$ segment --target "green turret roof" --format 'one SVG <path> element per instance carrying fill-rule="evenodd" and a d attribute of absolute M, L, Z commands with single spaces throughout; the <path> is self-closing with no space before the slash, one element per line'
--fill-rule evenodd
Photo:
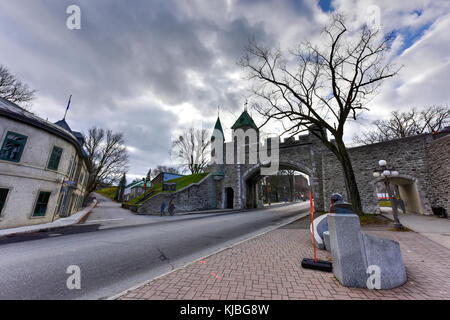
<path fill-rule="evenodd" d="M 232 129 L 245 128 L 251 127 L 258 131 L 259 130 L 258 128 L 251 117 L 245 109 L 243 112 L 237 120 L 232 127 Z"/>
<path fill-rule="evenodd" d="M 215 125 L 214 130 L 217 130 L 221 132 L 223 137 L 224 137 L 224 134 L 220 120 L 220 118 L 218 117 Z M 213 132 L 213 136 L 212 134 L 211 140 L 214 140 L 215 137 Z"/>

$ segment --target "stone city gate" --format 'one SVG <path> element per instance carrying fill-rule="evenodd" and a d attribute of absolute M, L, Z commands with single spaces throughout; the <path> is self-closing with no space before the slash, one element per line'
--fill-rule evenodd
<path fill-rule="evenodd" d="M 230 204 L 232 196 L 233 208 L 256 208 L 258 197 L 257 182 L 265 176 L 261 174 L 261 169 L 264 165 L 259 162 L 255 164 L 248 164 L 248 150 L 246 151 L 245 164 L 230 164 L 216 165 L 211 167 L 210 171 L 216 175 L 216 179 L 217 203 L 219 208 L 231 208 Z M 324 211 L 324 201 L 322 171 L 322 160 L 321 155 L 325 150 L 323 145 L 312 133 L 300 136 L 296 139 L 288 139 L 279 144 L 279 155 L 278 170 L 294 170 L 306 174 L 309 178 L 313 194 L 315 209 L 319 211 Z"/>
<path fill-rule="evenodd" d="M 360 194 L 364 212 L 371 213 L 379 213 L 380 209 L 377 195 L 376 185 L 381 179 L 374 179 L 372 174 L 378 165 L 378 160 L 383 159 L 399 171 L 400 175 L 390 181 L 406 204 L 407 213 L 432 214 L 432 206 L 440 206 L 449 211 L 450 199 L 449 193 L 450 177 L 449 159 L 450 149 L 450 137 L 448 129 L 440 133 L 425 134 L 357 147 L 348 148 Z M 338 192 L 348 201 L 348 193 L 341 165 L 334 155 L 328 150 L 317 137 L 310 133 L 287 139 L 279 144 L 279 170 L 290 169 L 299 171 L 309 176 L 316 211 L 329 211 L 331 194 Z M 246 157 L 246 164 L 227 164 L 211 166 L 210 171 L 215 173 L 215 195 L 217 208 L 252 208 L 256 207 L 258 196 L 256 184 L 262 177 L 261 173 L 262 163 L 249 164 Z M 245 130 L 252 128 L 257 129 L 251 119 L 248 119 L 245 111 L 231 129 L 235 130 L 241 128 Z M 215 129 L 222 129 L 218 118 Z"/>
<path fill-rule="evenodd" d="M 424 134 L 374 144 L 348 148 L 364 212 L 369 213 L 380 213 L 376 184 L 382 180 L 373 178 L 373 170 L 378 168 L 378 160 L 385 160 L 401 174 L 390 181 L 406 205 L 406 213 L 432 214 L 432 207 L 437 206 L 443 208 L 448 212 L 450 208 L 450 159 L 450 130 L 448 128 L 440 133 Z M 245 160 L 240 164 L 236 161 L 224 162 L 220 164 L 212 164 L 206 169 L 210 174 L 201 181 L 171 193 L 161 193 L 151 198 L 136 209 L 140 212 L 158 212 L 162 201 L 175 200 L 177 212 L 224 208 L 256 208 L 259 196 L 256 184 L 263 177 L 262 170 L 264 166 L 258 159 L 251 164 L 248 160 L 250 147 L 253 142 L 241 137 L 240 144 L 245 146 Z M 328 211 L 330 206 L 330 196 L 334 193 L 341 193 L 348 202 L 349 198 L 342 167 L 336 158 L 311 131 L 319 128 L 311 128 L 307 134 L 285 140 L 279 144 L 278 170 L 289 169 L 300 171 L 309 177 L 316 211 Z M 259 142 L 258 128 L 245 110 L 232 127 L 234 133 L 239 129 L 245 131 L 251 128 L 258 135 L 251 140 Z M 223 149 L 237 147 L 238 141 L 235 137 L 232 143 L 224 143 L 222 126 L 218 118 L 211 141 L 215 141 L 215 135 L 220 133 Z M 237 156 L 235 151 L 232 156 Z M 211 156 L 215 152 L 214 147 Z"/>

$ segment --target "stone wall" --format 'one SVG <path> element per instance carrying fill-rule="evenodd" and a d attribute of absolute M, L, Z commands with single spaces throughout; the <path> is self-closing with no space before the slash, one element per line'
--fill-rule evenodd
<path fill-rule="evenodd" d="M 152 197 L 140 206 L 137 210 L 138 213 L 148 214 L 155 213 L 160 213 L 161 203 L 162 205 L 163 200 L 166 204 L 165 214 L 167 211 L 170 201 L 173 200 L 175 207 L 175 212 L 183 212 L 212 209 L 216 208 L 215 182 L 211 173 L 199 182 L 191 185 L 172 193 L 160 193 Z"/>
<path fill-rule="evenodd" d="M 373 169 L 379 169 L 378 161 L 382 159 L 387 161 L 389 167 L 393 167 L 400 173 L 395 184 L 411 186 L 417 190 L 414 200 L 421 214 L 432 214 L 431 205 L 441 205 L 449 210 L 449 196 L 448 187 L 450 180 L 448 153 L 450 153 L 450 135 L 444 136 L 429 134 L 423 134 L 416 136 L 368 145 L 361 146 L 348 149 L 359 190 L 364 212 L 369 213 L 380 213 L 375 185 L 382 179 L 373 177 Z M 233 208 L 244 208 L 250 203 L 247 198 L 254 198 L 253 184 L 261 178 L 260 172 L 261 164 L 246 164 L 236 164 L 212 165 L 208 167 L 209 175 L 199 183 L 173 193 L 162 193 L 152 198 L 139 208 L 137 212 L 155 213 L 160 211 L 160 206 L 163 200 L 168 204 L 172 198 L 175 202 L 176 211 L 190 211 L 217 208 L 224 208 L 226 204 L 225 188 L 232 188 L 234 195 Z M 331 152 L 313 134 L 299 136 L 297 139 L 289 139 L 280 144 L 280 156 L 279 161 L 280 169 L 295 169 L 304 173 L 310 177 L 315 205 L 315 211 L 328 211 L 330 206 L 330 195 L 337 192 L 341 194 L 349 201 L 341 164 Z"/>
<path fill-rule="evenodd" d="M 411 181 L 416 183 L 424 214 L 431 214 L 431 205 L 433 201 L 433 189 L 432 180 L 430 174 L 429 160 L 427 156 L 427 149 L 434 139 L 430 133 L 421 135 L 368 145 L 353 148 L 349 148 L 349 152 L 356 178 L 364 211 L 368 213 L 374 213 L 379 212 L 379 208 L 374 184 L 382 180 L 373 178 L 373 170 L 378 168 L 378 160 L 385 159 L 389 166 L 393 166 L 396 170 L 400 172 L 400 178 Z M 329 199 L 332 193 L 337 192 L 342 194 L 347 200 L 346 193 L 346 189 L 341 166 L 333 154 L 324 154 L 322 159 L 324 184 L 323 192 L 326 199 Z M 326 210 L 328 210 L 330 205 L 330 201 L 326 201 Z"/>
<path fill-rule="evenodd" d="M 433 196 L 434 198 L 433 205 L 441 206 L 445 208 L 450 215 L 450 134 L 432 141 L 428 149 L 428 155 L 430 166 L 430 171 L 433 189 Z"/>

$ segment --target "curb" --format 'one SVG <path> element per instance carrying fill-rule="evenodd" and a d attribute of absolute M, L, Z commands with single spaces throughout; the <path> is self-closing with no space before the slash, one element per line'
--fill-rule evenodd
<path fill-rule="evenodd" d="M 226 209 L 222 210 L 214 210 L 216 211 L 208 210 L 203 210 L 195 211 L 183 212 L 175 213 L 174 216 L 182 216 L 198 214 L 212 214 L 227 213 L 242 212 L 247 210 L 245 209 Z M 156 213 L 144 213 L 146 214 L 141 213 L 137 213 L 130 210 L 132 214 L 140 216 L 160 216 L 160 213 L 154 212 Z M 169 216 L 169 214 L 165 214 L 165 216 Z"/>
<path fill-rule="evenodd" d="M 243 208 L 229 209 L 223 209 L 205 210 L 191 211 L 175 213 L 174 217 L 175 216 L 181 216 L 199 214 L 217 214 L 228 213 L 243 212 L 254 210 L 259 210 L 272 209 L 280 207 L 298 204 L 297 202 L 290 202 L 286 203 L 282 203 L 272 204 L 271 206 L 267 206 L 255 208 L 247 209 Z M 145 214 L 139 213 L 133 212 L 135 211 L 130 210 L 132 214 L 145 216 L 146 215 L 154 216 L 158 216 L 161 214 L 157 212 Z"/>
<path fill-rule="evenodd" d="M 76 224 L 84 223 L 87 219 L 91 213 L 93 208 L 97 207 L 98 201 L 97 199 L 94 199 L 93 204 L 87 212 L 80 218 Z"/>
<path fill-rule="evenodd" d="M 269 229 L 253 235 L 246 239 L 241 240 L 235 243 L 225 247 L 217 250 L 201 258 L 188 262 L 183 265 L 176 268 L 160 275 L 152 279 L 143 282 L 119 293 L 110 297 L 106 298 L 106 300 L 115 300 L 131 291 L 150 283 L 160 278 L 179 270 L 200 260 L 202 260 L 219 253 L 223 251 L 227 250 L 250 240 L 263 235 L 269 232 L 273 231 L 296 221 L 305 217 L 309 215 L 309 213 L 303 213 L 291 218 L 287 221 L 275 226 L 269 228 Z"/>
<path fill-rule="evenodd" d="M 5 232 L 10 229 L 6 229 L 0 230 L 0 239 L 15 236 L 34 233 L 41 232 L 49 231 L 55 229 L 62 228 L 74 225 L 79 223 L 83 220 L 87 219 L 88 216 L 91 212 L 93 208 L 97 205 L 98 202 L 95 198 L 93 202 L 89 207 L 79 211 L 80 214 L 83 210 L 87 210 L 84 214 L 80 215 L 80 217 L 73 220 L 73 222 L 65 224 L 61 224 L 61 223 L 61 219 L 70 219 L 73 215 L 65 218 L 60 219 L 50 223 L 40 224 L 22 227 L 12 228 L 13 229 L 25 228 L 29 227 L 29 230 L 18 231 L 16 232 L 12 231 L 11 233 L 1 234 L 3 230 Z M 60 224 L 56 224 L 54 223 L 60 222 Z M 47 224 L 49 226 L 43 226 Z M 51 225 L 51 224 L 55 224 L 56 225 Z M 76 215 L 77 213 L 73 214 Z"/>

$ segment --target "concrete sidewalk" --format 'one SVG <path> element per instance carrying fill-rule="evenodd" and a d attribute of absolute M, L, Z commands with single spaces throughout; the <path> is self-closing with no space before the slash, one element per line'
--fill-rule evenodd
<path fill-rule="evenodd" d="M 0 237 L 17 235 L 20 234 L 32 233 L 37 232 L 44 231 L 57 228 L 70 226 L 78 223 L 84 219 L 91 211 L 97 204 L 97 200 L 94 200 L 91 205 L 68 217 L 64 218 L 60 218 L 54 222 L 42 224 L 13 228 L 6 229 L 0 230 Z"/>
<path fill-rule="evenodd" d="M 450 249 L 450 219 L 444 218 L 440 218 L 436 216 L 428 215 L 412 214 L 406 213 L 408 214 L 399 213 L 399 219 L 402 224 L 408 228 Z M 382 215 L 392 220 L 393 220 L 393 214 L 391 208 L 381 208 Z"/>
<path fill-rule="evenodd" d="M 328 273 L 301 268 L 301 259 L 313 257 L 308 218 L 294 223 L 259 236 L 175 270 L 113 298 L 124 300 L 203 299 L 207 300 L 216 299 L 226 300 L 237 299 L 291 300 L 300 299 L 388 299 L 392 300 L 425 299 L 450 299 L 450 250 L 414 232 L 366 231 L 371 234 L 399 241 L 408 276 L 407 284 L 392 290 L 374 290 L 343 287 L 332 273 Z M 317 259 L 330 260 L 330 253 L 319 249 Z"/>

